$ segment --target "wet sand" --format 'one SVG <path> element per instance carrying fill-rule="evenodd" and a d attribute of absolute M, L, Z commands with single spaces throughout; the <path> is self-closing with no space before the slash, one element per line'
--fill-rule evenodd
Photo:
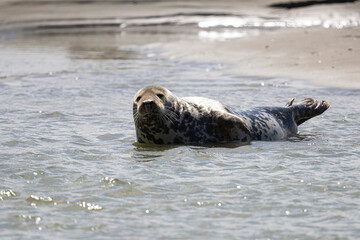
<path fill-rule="evenodd" d="M 167 45 L 174 57 L 189 58 L 199 61 L 217 61 L 229 65 L 231 72 L 239 74 L 268 76 L 273 77 L 281 77 L 296 78 L 308 81 L 318 85 L 334 87 L 356 88 L 360 88 L 360 33 L 359 28 L 335 29 L 312 28 L 310 29 L 284 29 L 263 33 L 259 36 L 249 36 L 237 39 L 222 41 L 213 41 L 205 40 L 197 42 L 191 41 L 183 41 L 181 44 L 177 43 L 170 43 Z"/>
<path fill-rule="evenodd" d="M 360 54 L 360 27 L 356 26 L 340 29 L 333 27 L 316 26 L 304 28 L 284 28 L 268 31 L 261 31 L 257 34 L 250 34 L 232 39 L 210 38 L 211 30 L 199 30 L 198 36 L 161 41 L 161 45 L 166 48 L 171 57 L 191 59 L 204 62 L 213 61 L 220 62 L 230 66 L 231 71 L 241 74 L 267 76 L 277 76 L 302 79 L 320 85 L 334 87 L 360 88 Z M 270 19 L 275 17 L 298 18 L 304 17 L 305 20 L 320 16 L 321 19 L 335 19 L 340 16 L 349 16 L 359 22 L 360 2 L 341 4 L 318 5 L 288 10 L 268 7 L 272 4 L 287 1 L 210 1 L 188 2 L 183 1 L 137 2 L 92 1 L 86 4 L 79 1 L 19 1 L 9 0 L 0 2 L 0 29 L 15 29 L 30 28 L 36 25 L 58 24 L 60 20 L 68 20 L 77 21 L 96 19 L 111 20 L 118 19 L 119 23 L 132 17 L 162 15 L 182 13 L 228 13 L 240 15 L 255 15 Z"/>

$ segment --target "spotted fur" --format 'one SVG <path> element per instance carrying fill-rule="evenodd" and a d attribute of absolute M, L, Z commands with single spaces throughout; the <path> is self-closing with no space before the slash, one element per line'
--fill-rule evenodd
<path fill-rule="evenodd" d="M 175 95 L 165 88 L 158 86 L 148 86 L 138 91 L 134 98 L 133 107 L 133 112 L 137 138 L 139 143 L 155 144 L 189 144 L 237 142 L 248 142 L 252 140 L 277 140 L 284 139 L 296 133 L 298 125 L 311 118 L 324 112 L 330 105 L 325 101 L 319 102 L 313 99 L 308 98 L 293 106 L 293 99 L 284 107 L 262 107 L 236 113 L 231 111 L 219 102 L 211 99 L 197 97 L 179 98 Z"/>

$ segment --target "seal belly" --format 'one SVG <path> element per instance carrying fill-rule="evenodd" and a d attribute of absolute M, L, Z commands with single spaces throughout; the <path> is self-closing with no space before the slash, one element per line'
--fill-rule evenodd
<path fill-rule="evenodd" d="M 288 137 L 297 133 L 297 126 L 294 120 L 293 111 L 287 108 L 275 107 L 266 107 L 262 108 L 256 108 L 241 112 L 236 113 L 243 118 L 246 123 L 250 126 L 250 130 L 252 135 L 252 140 L 279 140 L 284 139 Z"/>

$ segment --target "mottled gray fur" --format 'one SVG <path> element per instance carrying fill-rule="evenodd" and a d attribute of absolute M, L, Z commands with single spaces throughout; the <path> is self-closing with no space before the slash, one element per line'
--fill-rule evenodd
<path fill-rule="evenodd" d="M 137 139 L 139 143 L 156 144 L 199 144 L 206 143 L 247 142 L 254 140 L 278 140 L 285 139 L 290 136 L 296 134 L 298 125 L 311 118 L 322 113 L 330 106 L 327 101 L 319 102 L 311 98 L 307 98 L 295 105 L 293 105 L 294 98 L 284 107 L 262 107 L 236 113 L 229 110 L 219 102 L 214 100 L 200 97 L 179 98 L 165 88 L 158 86 L 148 86 L 138 91 L 134 98 L 133 110 Z"/>

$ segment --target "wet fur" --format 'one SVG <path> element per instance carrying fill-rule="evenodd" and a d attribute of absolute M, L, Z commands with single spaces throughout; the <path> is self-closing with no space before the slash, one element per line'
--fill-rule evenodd
<path fill-rule="evenodd" d="M 229 110 L 219 102 L 211 99 L 197 97 L 179 98 L 166 89 L 159 86 L 149 86 L 140 90 L 134 97 L 133 112 L 137 138 L 138 142 L 152 144 L 182 144 L 223 143 L 235 141 L 240 142 L 248 142 L 252 140 L 277 140 L 284 139 L 297 133 L 297 126 L 309 119 L 324 112 L 330 105 L 325 101 L 319 102 L 313 99 L 308 98 L 293 106 L 293 99 L 284 107 L 266 107 L 256 108 L 246 111 L 236 113 Z"/>

